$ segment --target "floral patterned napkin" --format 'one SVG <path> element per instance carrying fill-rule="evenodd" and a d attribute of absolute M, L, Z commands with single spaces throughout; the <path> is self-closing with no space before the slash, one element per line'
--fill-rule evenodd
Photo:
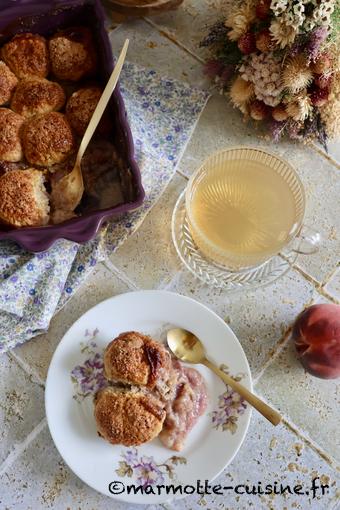
<path fill-rule="evenodd" d="M 135 143 L 137 160 L 141 170 L 143 183 L 146 193 L 145 203 L 138 210 L 110 223 L 107 228 L 102 229 L 97 238 L 83 245 L 60 239 L 48 252 L 36 255 L 26 252 L 14 243 L 7 241 L 0 242 L 0 354 L 47 330 L 52 317 L 70 298 L 93 269 L 97 262 L 104 259 L 105 248 L 112 252 L 132 233 L 137 229 L 147 213 L 158 199 L 175 172 L 175 168 L 184 150 L 201 112 L 208 98 L 208 94 L 172 79 L 162 78 L 155 71 L 144 69 L 134 64 L 126 64 L 122 73 L 120 83 Z"/>

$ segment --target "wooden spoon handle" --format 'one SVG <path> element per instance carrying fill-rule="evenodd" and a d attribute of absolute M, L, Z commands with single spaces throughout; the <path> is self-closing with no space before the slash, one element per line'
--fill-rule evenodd
<path fill-rule="evenodd" d="M 86 130 L 78 150 L 77 159 L 77 163 L 79 164 L 93 135 L 96 128 L 104 112 L 108 102 L 117 83 L 124 63 L 129 43 L 129 39 L 126 39 L 119 57 L 117 61 L 113 71 L 101 96 L 95 110 L 89 123 Z"/>
<path fill-rule="evenodd" d="M 206 358 L 201 362 L 214 372 L 218 376 L 227 384 L 240 395 L 259 412 L 268 420 L 275 426 L 279 424 L 281 420 L 280 414 L 255 395 L 248 390 L 245 386 L 236 381 L 230 376 L 218 368 L 211 362 Z"/>

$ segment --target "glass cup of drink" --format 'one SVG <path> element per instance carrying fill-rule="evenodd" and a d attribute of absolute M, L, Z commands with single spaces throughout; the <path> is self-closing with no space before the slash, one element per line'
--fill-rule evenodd
<path fill-rule="evenodd" d="M 215 264 L 233 271 L 239 271 L 259 267 L 277 254 L 287 249 L 306 254 L 317 252 L 320 241 L 320 234 L 303 225 L 305 209 L 305 194 L 301 180 L 292 166 L 280 157 L 258 148 L 244 147 L 236 147 L 212 154 L 190 178 L 185 195 L 186 212 L 191 235 L 197 247 L 204 256 Z"/>

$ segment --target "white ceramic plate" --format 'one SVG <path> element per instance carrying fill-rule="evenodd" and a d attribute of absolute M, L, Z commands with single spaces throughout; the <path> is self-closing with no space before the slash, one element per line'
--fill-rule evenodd
<path fill-rule="evenodd" d="M 213 480 L 231 461 L 243 442 L 250 419 L 250 408 L 219 379 L 204 366 L 196 367 L 204 377 L 207 385 L 209 400 L 208 408 L 188 436 L 184 450 L 178 453 L 165 448 L 158 439 L 137 448 L 127 448 L 123 446 L 112 446 L 97 435 L 93 411 L 93 394 L 103 384 L 102 367 L 102 353 L 107 343 L 122 332 L 132 330 L 151 335 L 156 339 L 165 340 L 166 331 L 172 327 L 183 327 L 193 332 L 203 341 L 210 358 L 219 365 L 225 362 L 231 375 L 240 377 L 245 385 L 252 390 L 250 370 L 243 350 L 235 335 L 223 320 L 205 306 L 187 297 L 164 291 L 141 291 L 118 295 L 99 304 L 83 315 L 67 332 L 55 352 L 48 371 L 45 396 L 46 416 L 52 437 L 63 459 L 79 478 L 96 490 L 114 498 L 132 503 L 153 504 L 164 502 L 173 497 L 156 485 L 178 484 L 182 486 L 182 493 L 187 485 L 197 486 L 197 480 Z M 154 494 L 126 493 L 129 484 L 152 486 Z M 184 494 L 177 493 L 175 497 L 183 497 L 193 489 L 186 488 Z"/>

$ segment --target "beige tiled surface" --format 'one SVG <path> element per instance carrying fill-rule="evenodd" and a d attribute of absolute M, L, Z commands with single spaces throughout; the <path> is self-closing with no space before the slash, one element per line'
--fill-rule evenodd
<path fill-rule="evenodd" d="M 293 341 L 289 339 L 287 346 L 265 371 L 256 386 L 256 390 L 287 416 L 299 427 L 308 433 L 309 437 L 337 459 L 340 464 L 340 445 L 339 426 L 340 390 L 339 383 L 335 380 L 326 380 L 313 377 L 306 372 L 297 358 Z"/>
<path fill-rule="evenodd" d="M 180 262 L 176 255 L 175 249 L 171 237 L 171 218 L 174 206 L 178 196 L 186 185 L 187 180 L 179 175 L 176 175 L 149 215 L 146 218 L 141 226 L 134 235 L 129 238 L 117 251 L 110 256 L 110 260 L 118 269 L 127 273 L 129 278 L 139 287 L 148 289 L 165 285 L 181 267 Z"/>
<path fill-rule="evenodd" d="M 137 63 L 142 66 L 156 69 L 161 75 L 172 77 L 184 82 L 188 82 L 198 88 L 207 88 L 211 87 L 210 83 L 202 74 L 200 63 L 175 45 L 166 37 L 157 31 L 144 20 L 136 20 L 129 23 L 118 28 L 111 33 L 110 37 L 114 53 L 118 53 L 126 38 L 130 39 L 128 59 L 131 62 Z"/>
<path fill-rule="evenodd" d="M 288 335 L 289 328 L 296 315 L 312 301 L 327 302 L 327 297 L 336 300 L 340 298 L 339 273 L 335 271 L 339 260 L 339 170 L 334 163 L 337 158 L 337 145 L 330 146 L 330 159 L 312 148 L 285 142 L 279 145 L 270 144 L 253 126 L 244 124 L 238 112 L 230 107 L 224 97 L 214 94 L 203 114 L 179 166 L 179 171 L 188 176 L 209 153 L 215 150 L 240 144 L 257 145 L 274 151 L 291 161 L 298 171 L 305 185 L 308 202 L 306 221 L 324 234 L 324 243 L 319 253 L 306 259 L 300 258 L 295 269 L 270 286 L 250 292 L 228 294 L 202 285 L 181 267 L 172 244 L 170 231 L 171 215 L 176 199 L 185 185 L 185 178 L 178 174 L 136 233 L 106 261 L 106 266 L 100 265 L 80 290 L 53 320 L 47 333 L 14 350 L 11 358 L 3 356 L 0 361 L 0 488 L 0 509 L 96 509 L 135 510 L 132 506 L 119 504 L 100 495 L 86 486 L 67 469 L 53 445 L 44 421 L 43 384 L 51 357 L 62 336 L 71 324 L 90 307 L 109 296 L 137 288 L 164 288 L 182 293 L 201 301 L 214 310 L 232 327 L 244 347 L 257 383 L 255 389 L 285 414 L 286 424 L 274 429 L 254 413 L 246 440 L 236 458 L 220 479 L 226 486 L 249 482 L 302 484 L 306 489 L 315 475 L 330 485 L 329 493 L 323 499 L 289 496 L 266 499 L 253 496 L 238 496 L 230 493 L 221 499 L 190 497 L 169 507 L 178 510 L 222 510 L 263 509 L 336 510 L 334 481 L 336 476 L 333 457 L 339 456 L 336 426 L 339 422 L 338 383 L 314 378 L 305 373 L 296 359 Z M 224 0 L 186 0 L 178 12 L 158 16 L 149 21 L 140 20 L 118 28 L 111 35 L 114 50 L 120 46 L 127 35 L 131 39 L 129 59 L 196 86 L 205 88 L 211 85 L 202 77 L 200 61 L 207 53 L 197 45 L 207 26 L 219 18 L 222 7 L 231 3 Z M 148 510 L 162 510 L 159 505 Z"/>
<path fill-rule="evenodd" d="M 327 293 L 334 299 L 338 302 L 340 303 L 340 267 L 339 267 L 327 283 L 324 288 Z"/>
<path fill-rule="evenodd" d="M 332 139 L 327 142 L 327 151 L 326 155 L 332 159 L 340 170 L 340 146 L 339 139 Z M 321 148 L 316 142 L 316 147 L 323 152 L 325 152 L 323 148 Z"/>
<path fill-rule="evenodd" d="M 44 415 L 43 388 L 24 372 L 12 358 L 7 355 L 0 356 L 0 467 L 1 473 L 1 465 L 19 444 L 23 442 L 30 431 L 37 425 Z"/>
<path fill-rule="evenodd" d="M 209 54 L 206 49 L 199 46 L 200 42 L 207 32 L 207 28 L 220 19 L 222 15 L 230 10 L 233 0 L 184 0 L 183 4 L 175 11 L 164 13 L 150 18 L 151 22 L 155 24 L 168 33 L 192 52 L 202 58 L 204 58 Z"/>

